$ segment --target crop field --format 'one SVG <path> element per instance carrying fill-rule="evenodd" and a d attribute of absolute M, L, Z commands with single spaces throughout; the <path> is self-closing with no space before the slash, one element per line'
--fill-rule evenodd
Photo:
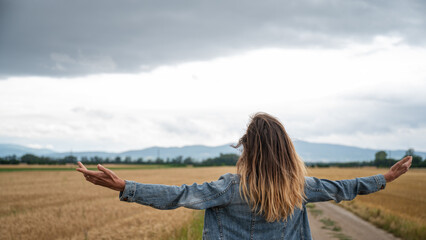
<path fill-rule="evenodd" d="M 367 195 L 359 195 L 352 201 L 343 201 L 338 204 L 379 227 L 384 229 L 403 239 L 426 239 L 426 169 L 410 169 L 407 173 L 391 183 L 388 183 L 385 189 L 375 193 Z M 333 180 L 346 179 L 385 173 L 387 169 L 367 168 L 314 168 L 309 170 L 309 175 L 321 178 L 325 178 Z"/>
<path fill-rule="evenodd" d="M 0 172 L 0 239 L 165 239 L 177 229 L 187 225 L 193 216 L 194 210 L 181 208 L 174 210 L 160 210 L 134 203 L 121 202 L 118 197 L 119 192 L 91 184 L 85 180 L 81 173 L 74 171 L 19 171 L 15 172 Z M 114 170 L 121 178 L 139 182 L 150 183 L 172 184 L 177 185 L 216 180 L 224 173 L 234 171 L 234 167 L 218 167 L 216 168 L 170 168 L 158 169 Z"/>
<path fill-rule="evenodd" d="M 157 210 L 150 207 L 134 203 L 121 202 L 118 198 L 118 192 L 88 183 L 78 171 L 50 171 L 46 170 L 36 171 L 0 171 L 0 239 L 172 239 L 177 230 L 186 228 L 192 224 L 195 215 L 200 223 L 200 211 L 181 208 L 174 210 Z M 405 234 L 404 239 L 425 239 L 426 213 L 426 170 L 411 169 L 408 173 L 396 181 L 387 185 L 386 189 L 374 194 L 359 196 L 353 201 L 339 204 L 375 224 L 397 234 Z M 221 175 L 227 172 L 235 172 L 235 167 L 173 168 L 141 169 L 118 169 L 122 166 L 105 165 L 112 168 L 122 178 L 139 182 L 177 185 L 216 180 Z M 309 170 L 309 175 L 321 178 L 336 179 L 345 179 L 384 173 L 386 169 L 366 168 L 317 168 Z"/>

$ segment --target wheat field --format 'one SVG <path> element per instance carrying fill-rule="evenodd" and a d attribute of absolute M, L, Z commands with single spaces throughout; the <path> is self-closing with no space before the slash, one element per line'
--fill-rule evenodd
<path fill-rule="evenodd" d="M 387 184 L 385 189 L 375 193 L 367 195 L 359 195 L 352 201 L 342 201 L 339 205 L 351 211 L 372 223 L 404 239 L 426 239 L 426 169 L 410 169 L 408 172 L 396 180 Z M 333 180 L 346 179 L 385 173 L 388 169 L 382 169 L 363 167 L 365 168 L 313 168 L 309 169 L 309 175 Z"/>
<path fill-rule="evenodd" d="M 193 215 L 193 210 L 181 208 L 174 210 L 160 210 L 134 203 L 121 202 L 118 197 L 119 192 L 91 184 L 77 171 L 29 171 L 25 172 L 0 172 L 0 233 L 1 239 L 158 239 L 165 238 L 168 234 L 190 222 Z M 122 178 L 139 182 L 177 185 L 216 180 L 223 174 L 227 172 L 234 172 L 234 167 L 218 167 L 214 168 L 176 168 L 137 170 L 113 170 Z"/>
<path fill-rule="evenodd" d="M 174 230 L 190 225 L 194 210 L 181 208 L 174 210 L 158 210 L 138 204 L 119 201 L 118 192 L 94 185 L 86 181 L 78 171 L 26 171 L 22 172 L 0 172 L 0 239 L 166 239 Z M 406 231 L 420 231 L 416 236 L 426 227 L 426 170 L 413 169 L 396 181 L 387 185 L 385 190 L 369 195 L 358 196 L 355 200 L 341 204 L 346 208 L 361 215 L 368 214 L 368 220 L 380 226 L 380 222 L 387 216 L 394 217 L 404 222 L 390 223 L 394 229 L 406 228 L 403 223 L 417 227 Z M 182 168 L 143 169 L 129 170 L 114 170 L 121 178 L 138 182 L 176 185 L 198 183 L 216 180 L 221 175 L 228 172 L 235 173 L 235 167 L 217 167 L 191 168 Z M 366 168 L 315 168 L 310 170 L 308 175 L 335 180 L 374 175 L 380 173 L 385 173 L 386 169 Z M 407 239 L 421 239 L 415 237 Z"/>

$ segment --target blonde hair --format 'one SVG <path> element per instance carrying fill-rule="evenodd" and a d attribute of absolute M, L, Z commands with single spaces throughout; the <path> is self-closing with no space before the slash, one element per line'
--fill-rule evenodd
<path fill-rule="evenodd" d="M 239 140 L 238 144 L 232 147 L 237 148 L 243 146 L 242 153 L 237 163 L 237 173 L 241 176 L 240 185 L 240 194 L 250 205 L 253 211 L 264 216 L 267 222 L 271 222 L 284 219 L 293 215 L 295 208 L 301 208 L 305 197 L 304 188 L 306 172 L 305 165 L 296 152 L 293 144 L 286 132 L 283 125 L 274 117 L 265 113 L 257 113 L 252 116 L 246 132 Z"/>

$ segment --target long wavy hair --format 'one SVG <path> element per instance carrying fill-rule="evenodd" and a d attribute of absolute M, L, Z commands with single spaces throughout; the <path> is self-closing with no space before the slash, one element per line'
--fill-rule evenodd
<path fill-rule="evenodd" d="M 306 197 L 304 191 L 306 169 L 305 165 L 296 152 L 293 144 L 284 127 L 277 118 L 265 113 L 260 112 L 251 116 L 251 121 L 248 126 L 245 134 L 241 137 L 236 145 L 231 145 L 235 148 L 243 147 L 242 152 L 237 163 L 237 172 L 241 178 L 239 187 L 241 196 L 249 203 L 253 211 L 264 216 L 267 222 L 271 222 L 285 219 L 289 216 L 293 215 L 295 208 L 302 208 L 303 201 Z"/>

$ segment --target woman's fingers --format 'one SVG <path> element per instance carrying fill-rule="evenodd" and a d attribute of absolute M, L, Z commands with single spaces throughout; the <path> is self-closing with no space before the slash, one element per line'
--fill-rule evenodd
<path fill-rule="evenodd" d="M 106 183 L 104 179 L 98 177 L 94 177 L 89 175 L 85 175 L 86 180 L 96 185 L 100 185 L 105 186 Z"/>
<path fill-rule="evenodd" d="M 404 158 L 405 159 L 400 160 L 400 163 L 399 167 L 404 171 L 405 174 L 406 170 L 407 172 L 410 166 L 411 166 L 412 160 L 412 156 L 408 156 Z"/>
<path fill-rule="evenodd" d="M 87 168 L 80 162 L 78 162 L 79 167 L 87 170 Z"/>
<path fill-rule="evenodd" d="M 86 167 L 80 162 L 77 162 L 79 167 L 80 168 L 76 168 L 76 170 L 82 172 L 85 176 L 86 178 L 87 173 L 84 171 L 88 171 Z"/>
<path fill-rule="evenodd" d="M 409 160 L 411 156 L 407 156 L 405 157 L 397 162 L 397 163 L 394 164 L 394 166 L 399 167 L 401 166 Z"/>
<path fill-rule="evenodd" d="M 411 166 L 412 158 L 412 156 L 407 156 L 405 157 L 396 163 L 391 167 L 391 169 L 402 168 L 406 168 L 408 165 L 408 167 Z"/>
<path fill-rule="evenodd" d="M 410 166 L 411 166 L 412 160 L 412 156 L 408 156 L 399 161 L 400 164 L 398 166 L 399 176 L 407 172 Z"/>
<path fill-rule="evenodd" d="M 393 165 L 388 172 L 385 177 L 387 182 L 389 182 L 394 180 L 402 175 L 407 172 L 410 167 L 412 163 L 412 156 L 407 156 L 405 157 Z"/>
<path fill-rule="evenodd" d="M 103 172 L 108 176 L 112 178 L 114 174 L 113 175 L 112 171 L 106 168 L 100 164 L 98 164 L 97 168 L 101 171 Z"/>
<path fill-rule="evenodd" d="M 110 188 L 114 190 L 116 190 L 120 191 L 124 189 L 125 183 L 125 181 L 121 179 L 112 171 L 106 168 L 100 164 L 96 165 L 99 171 L 92 171 L 87 169 L 83 164 L 79 163 L 80 168 L 75 169 L 83 174 L 86 180 L 96 185 L 98 185 Z"/>
<path fill-rule="evenodd" d="M 412 156 L 408 156 L 404 157 L 402 160 L 398 161 L 402 164 L 404 164 L 410 162 L 412 160 Z"/>
<path fill-rule="evenodd" d="M 405 162 L 404 165 L 408 166 L 409 168 L 411 166 L 412 162 L 412 156 L 408 156 L 408 158 Z"/>
<path fill-rule="evenodd" d="M 79 171 L 87 175 L 96 177 L 98 176 L 98 172 L 85 169 L 79 168 L 76 170 Z"/>
<path fill-rule="evenodd" d="M 86 175 L 97 177 L 99 177 L 100 172 L 88 170 L 81 162 L 78 162 L 78 165 L 81 167 L 76 169 L 76 170 L 81 172 Z M 104 170 L 108 170 L 102 166 L 99 163 L 98 165 L 98 169 L 107 174 L 108 175 L 109 175 L 107 171 Z M 101 166 L 101 168 L 99 167 Z"/>
<path fill-rule="evenodd" d="M 105 182 L 110 181 L 108 180 L 112 178 L 108 175 L 108 172 L 98 172 L 89 170 L 81 169 L 76 169 L 79 171 L 83 173 L 86 179 L 87 180 L 93 183 Z M 98 165 L 98 169 L 100 169 L 101 171 L 101 169 Z"/>
<path fill-rule="evenodd" d="M 94 178 L 89 178 L 86 180 L 96 185 L 99 185 L 98 180 Z"/>

